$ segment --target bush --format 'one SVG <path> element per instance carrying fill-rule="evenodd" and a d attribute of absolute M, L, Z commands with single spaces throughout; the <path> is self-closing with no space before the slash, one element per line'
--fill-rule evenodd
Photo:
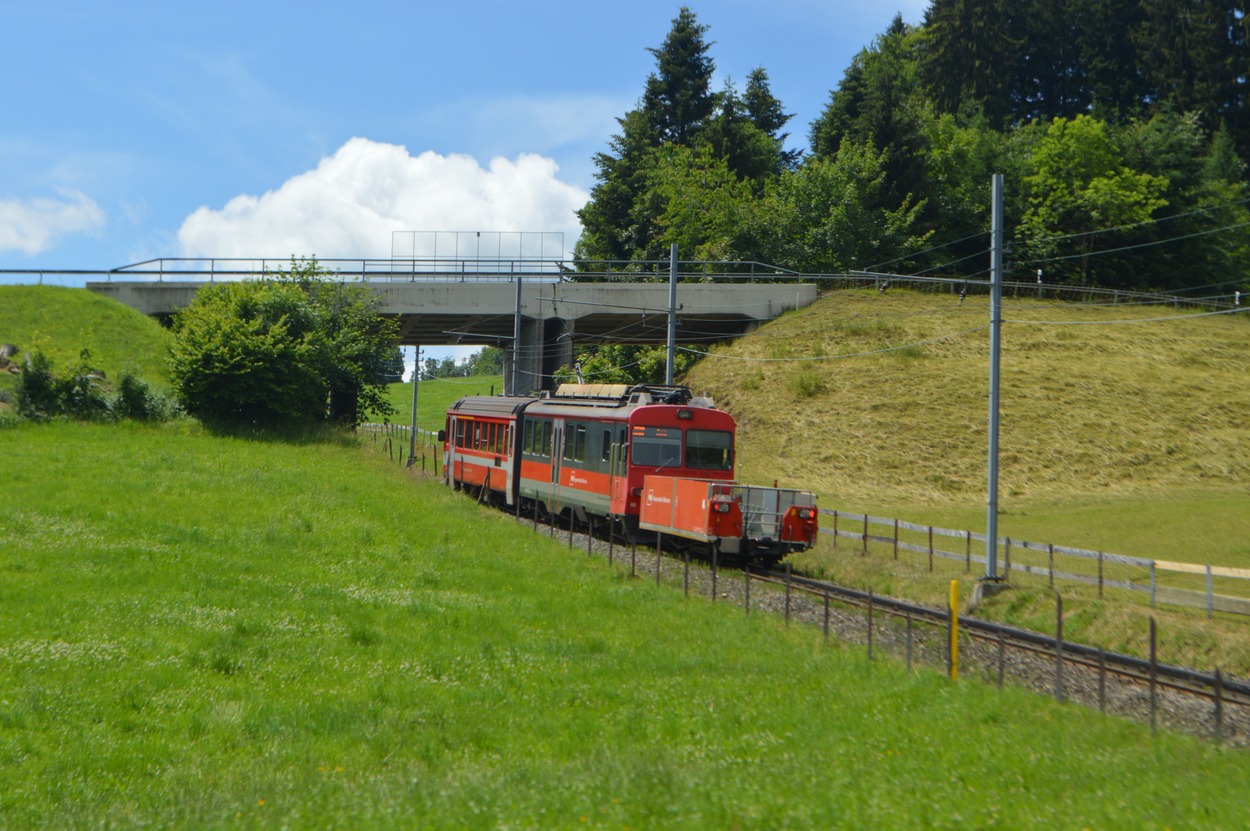
<path fill-rule="evenodd" d="M 87 421 L 107 421 L 125 418 L 146 421 L 163 420 L 173 416 L 177 409 L 164 397 L 152 392 L 144 381 L 128 373 L 123 375 L 115 395 L 111 395 L 104 373 L 91 366 L 90 352 L 84 348 L 80 354 L 80 365 L 66 377 L 58 376 L 46 355 L 39 351 L 29 357 L 12 396 L 17 418 L 35 421 L 65 418 Z"/>
<path fill-rule="evenodd" d="M 113 404 L 113 412 L 117 418 L 139 421 L 160 421 L 170 419 L 176 412 L 176 406 L 165 397 L 152 392 L 148 384 L 130 373 L 125 373 L 119 381 L 116 397 Z"/>
<path fill-rule="evenodd" d="M 185 410 L 218 429 L 254 428 L 286 430 L 329 421 L 354 427 L 367 410 L 385 416 L 393 411 L 386 397 L 386 377 L 394 372 L 396 324 L 377 315 L 377 301 L 367 287 L 330 281 L 314 260 L 302 264 L 293 261 L 289 274 L 272 279 L 202 286 L 191 305 L 176 315 L 171 377 Z"/>

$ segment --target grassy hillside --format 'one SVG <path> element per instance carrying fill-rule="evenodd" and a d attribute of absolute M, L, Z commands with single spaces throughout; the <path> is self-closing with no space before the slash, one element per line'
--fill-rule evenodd
<path fill-rule="evenodd" d="M 0 462 L 6 505 L 0 528 L 0 827 L 28 829 L 101 827 L 300 828 L 1202 828 L 1236 827 L 1243 821 L 1250 757 L 1031 695 L 867 660 L 859 650 L 821 642 L 820 632 L 683 595 L 679 586 L 656 587 L 512 521 L 349 446 L 271 444 L 206 436 L 190 428 L 56 424 L 9 428 Z"/>
<path fill-rule="evenodd" d="M 473 376 L 475 377 L 435 379 L 420 382 L 418 393 L 418 428 L 435 431 L 444 425 L 446 412 L 449 406 L 460 397 L 471 395 L 500 394 L 503 387 L 503 376 Z M 390 418 L 393 424 L 406 425 L 411 424 L 412 408 L 412 383 L 401 383 L 390 385 L 390 401 L 398 413 Z"/>
<path fill-rule="evenodd" d="M 166 379 L 169 333 L 154 320 L 124 305 L 82 289 L 46 286 L 0 286 L 0 342 L 17 344 L 20 355 L 40 350 L 52 360 L 56 370 L 63 371 L 77 365 L 82 348 L 90 349 L 92 364 L 113 379 L 128 371 L 156 386 L 163 387 Z M 11 384 L 10 376 L 0 375 L 0 384 Z"/>
<path fill-rule="evenodd" d="M 1244 370 L 1250 363 L 1250 321 L 1243 316 L 1184 318 L 1184 313 L 1155 306 L 1077 306 L 1010 298 L 1004 302 L 1000 502 L 1003 534 L 1141 555 L 1250 565 L 1250 417 L 1250 388 Z M 719 348 L 690 372 L 686 383 L 711 393 L 740 419 L 742 475 L 749 481 L 779 481 L 817 490 L 827 506 L 977 530 L 984 528 L 988 394 L 988 299 L 940 293 L 838 291 L 726 347 Z"/>

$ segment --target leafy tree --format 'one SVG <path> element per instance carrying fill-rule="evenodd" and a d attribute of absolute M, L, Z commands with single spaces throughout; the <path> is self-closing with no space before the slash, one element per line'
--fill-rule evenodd
<path fill-rule="evenodd" d="M 503 373 L 504 357 L 503 350 L 488 346 L 471 355 L 467 362 L 468 376 L 497 375 Z"/>
<path fill-rule="evenodd" d="M 583 382 L 591 384 L 630 384 L 647 383 L 664 384 L 667 374 L 667 349 L 663 346 L 649 346 L 610 344 L 590 347 L 578 347 L 575 351 L 575 367 L 561 367 L 554 375 L 555 384 L 577 383 L 579 370 Z M 674 357 L 674 374 L 679 375 L 685 372 L 699 360 L 696 354 L 678 349 Z"/>
<path fill-rule="evenodd" d="M 366 286 L 333 282 L 314 260 L 293 262 L 289 274 L 272 279 L 202 286 L 192 304 L 175 316 L 171 375 L 185 410 L 215 426 L 285 427 L 329 421 L 354 427 L 365 410 L 386 416 L 392 410 L 385 396 L 386 366 L 393 353 L 394 322 L 377 316 L 377 302 Z"/>
<path fill-rule="evenodd" d="M 764 204 L 759 211 L 756 238 L 761 240 L 763 260 L 802 271 L 832 273 L 867 267 L 884 259 L 917 250 L 929 236 L 918 228 L 923 203 L 911 197 L 895 208 L 887 192 L 885 155 L 868 144 L 845 141 L 832 158 L 809 159 L 799 170 L 782 177 L 769 188 Z"/>
<path fill-rule="evenodd" d="M 736 237 L 745 224 L 744 217 L 750 210 L 752 198 L 750 185 L 736 176 L 725 159 L 716 157 L 709 147 L 691 148 L 670 145 L 657 151 L 655 165 L 651 171 L 650 192 L 654 198 L 660 232 L 657 238 L 660 249 L 665 250 L 674 243 L 690 258 L 701 260 L 738 259 L 746 254 Z"/>
<path fill-rule="evenodd" d="M 1123 277 L 1090 260 L 1096 245 L 1115 248 L 1117 229 L 1129 229 L 1150 219 L 1155 210 L 1168 204 L 1163 196 L 1168 182 L 1163 177 L 1128 169 L 1104 122 L 1082 114 L 1071 121 L 1054 119 L 1032 157 L 1032 172 L 1025 180 L 1029 203 L 1019 229 L 1029 255 L 1063 280 L 1079 284 L 1126 285 Z"/>

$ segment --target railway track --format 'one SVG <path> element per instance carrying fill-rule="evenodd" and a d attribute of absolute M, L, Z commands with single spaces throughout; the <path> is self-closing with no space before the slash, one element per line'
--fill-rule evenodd
<path fill-rule="evenodd" d="M 1226 705 L 1250 708 L 1250 684 L 1240 680 L 1228 679 L 1218 672 L 1210 674 L 1127 655 L 1122 655 L 1050 636 L 965 615 L 959 615 L 960 634 L 1001 650 L 1021 651 L 1055 663 L 1057 686 L 1062 687 L 1064 669 L 1084 670 L 1100 677 L 1109 676 L 1152 690 L 1169 691 L 1207 701 L 1216 708 Z M 842 604 L 868 609 L 870 605 L 878 613 L 945 627 L 949 620 L 948 611 L 823 582 L 772 571 L 752 570 L 752 579 L 800 590 L 816 596 L 829 596 Z"/>

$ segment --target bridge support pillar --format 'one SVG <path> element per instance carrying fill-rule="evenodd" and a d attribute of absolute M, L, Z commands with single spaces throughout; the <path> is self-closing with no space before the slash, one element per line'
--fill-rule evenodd
<path fill-rule="evenodd" d="M 524 318 L 521 323 L 521 341 L 504 352 L 504 393 L 511 395 L 525 395 L 542 390 L 554 390 L 553 374 L 562 366 L 571 366 L 573 362 L 573 342 L 574 322 L 558 318 L 532 319 Z M 516 362 L 517 389 L 512 388 L 514 362 Z"/>

